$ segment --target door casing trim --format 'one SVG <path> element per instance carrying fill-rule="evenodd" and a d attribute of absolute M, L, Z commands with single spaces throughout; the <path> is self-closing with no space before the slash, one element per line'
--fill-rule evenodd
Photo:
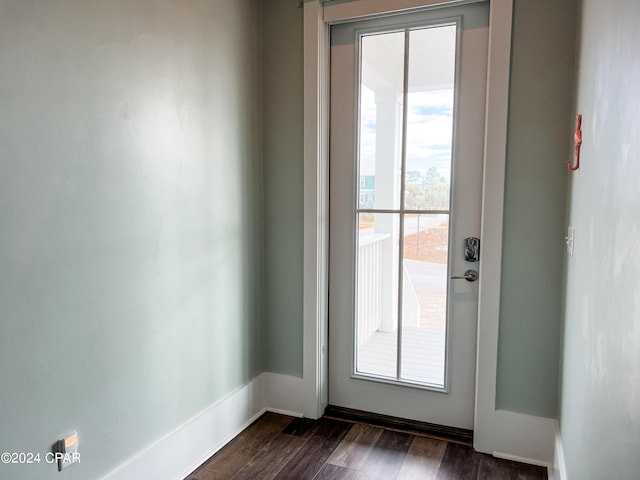
<path fill-rule="evenodd" d="M 331 3 L 320 0 L 304 1 L 304 201 L 303 294 L 303 378 L 305 402 L 304 416 L 319 418 L 328 402 L 328 219 L 329 43 L 329 28 L 331 24 L 412 10 L 472 3 L 468 0 L 453 1 L 439 0 L 359 0 Z M 474 425 L 474 449 L 488 453 L 494 452 L 494 435 L 500 293 L 505 173 L 513 0 L 490 0 L 490 7 L 483 189 L 481 216 L 481 234 L 483 249 L 480 267 Z"/>

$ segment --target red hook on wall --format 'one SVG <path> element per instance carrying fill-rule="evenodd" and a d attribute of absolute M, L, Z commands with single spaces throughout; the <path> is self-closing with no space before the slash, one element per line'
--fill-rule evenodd
<path fill-rule="evenodd" d="M 567 163 L 568 170 L 573 171 L 579 169 L 580 163 L 580 153 L 582 142 L 582 132 L 581 128 L 582 116 L 583 115 L 579 114 L 576 117 L 577 124 L 575 134 L 574 132 L 575 152 L 576 162 L 574 167 L 571 160 L 568 160 Z"/>

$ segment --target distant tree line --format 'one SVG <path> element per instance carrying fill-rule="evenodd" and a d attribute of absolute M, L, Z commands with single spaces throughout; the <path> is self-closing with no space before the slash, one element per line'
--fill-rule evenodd
<path fill-rule="evenodd" d="M 448 209 L 449 205 L 449 181 L 439 173 L 436 167 L 431 166 L 425 174 L 418 171 L 408 171 L 406 175 L 405 184 L 405 206 L 409 209 Z"/>

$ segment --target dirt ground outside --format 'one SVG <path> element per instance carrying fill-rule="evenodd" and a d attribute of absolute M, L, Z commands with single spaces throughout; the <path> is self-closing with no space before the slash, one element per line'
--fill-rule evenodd
<path fill-rule="evenodd" d="M 448 262 L 448 224 L 444 222 L 438 226 L 419 231 L 419 233 L 405 236 L 404 241 L 404 258 L 432 263 L 445 264 Z"/>
<path fill-rule="evenodd" d="M 446 264 L 448 260 L 448 223 L 444 222 L 437 226 L 422 230 L 417 234 L 412 234 L 404 236 L 404 257 L 410 259 L 433 263 Z M 359 229 L 374 228 L 374 221 L 373 214 L 364 214 L 360 216 Z"/>

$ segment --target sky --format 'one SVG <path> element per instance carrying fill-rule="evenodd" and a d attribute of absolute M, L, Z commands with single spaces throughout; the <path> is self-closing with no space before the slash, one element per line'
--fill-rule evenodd
<path fill-rule="evenodd" d="M 424 174 L 434 165 L 442 176 L 449 180 L 451 167 L 451 145 L 453 121 L 453 89 L 409 93 L 408 103 L 407 134 L 407 171 L 418 171 Z M 361 175 L 369 175 L 373 174 L 375 163 L 376 111 L 374 92 L 362 84 L 361 91 L 361 126 L 360 149 L 360 169 Z"/>

